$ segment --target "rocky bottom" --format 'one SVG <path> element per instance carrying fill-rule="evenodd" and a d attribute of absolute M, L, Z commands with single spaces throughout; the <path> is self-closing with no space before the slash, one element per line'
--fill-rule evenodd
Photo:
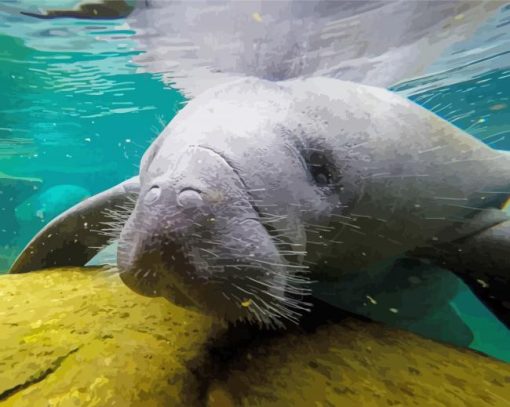
<path fill-rule="evenodd" d="M 510 405 L 510 365 L 469 350 L 461 349 L 424 339 L 415 335 L 345 315 L 317 320 L 312 313 L 302 327 L 280 332 L 260 331 L 248 326 L 225 327 L 206 316 L 178 307 L 160 298 L 148 298 L 135 294 L 125 287 L 114 272 L 98 268 L 49 270 L 20 275 L 0 275 L 0 405 L 21 407 L 38 405 L 59 406 L 279 406 L 287 405 L 300 406 L 412 406 L 497 406 Z"/>

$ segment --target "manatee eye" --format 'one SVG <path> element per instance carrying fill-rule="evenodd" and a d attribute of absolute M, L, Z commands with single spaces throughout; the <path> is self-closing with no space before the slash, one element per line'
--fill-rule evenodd
<path fill-rule="evenodd" d="M 322 165 L 320 166 L 311 166 L 310 168 L 310 172 L 314 180 L 317 185 L 322 187 L 327 185 L 330 184 L 331 178 L 331 174 L 326 166 Z"/>
<path fill-rule="evenodd" d="M 324 155 L 320 153 L 312 153 L 309 158 L 308 163 L 309 171 L 314 181 L 317 185 L 321 187 L 325 187 L 329 185 L 332 181 L 332 174 L 330 170 L 330 166 L 328 161 Z"/>

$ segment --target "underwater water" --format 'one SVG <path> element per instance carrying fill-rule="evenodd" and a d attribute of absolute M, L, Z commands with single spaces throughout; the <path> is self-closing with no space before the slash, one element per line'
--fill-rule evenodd
<path fill-rule="evenodd" d="M 19 251 L 42 226 L 67 208 L 86 198 L 136 174 L 142 154 L 163 127 L 185 103 L 184 97 L 177 91 L 165 85 L 158 74 L 142 73 L 131 59 L 138 54 L 132 31 L 123 20 L 39 20 L 7 12 L 0 9 L 0 272 L 6 272 Z M 432 74 L 396 85 L 393 89 L 431 110 L 495 148 L 510 150 L 510 6 L 484 28 L 472 42 L 465 43 L 431 67 Z M 475 334 L 473 348 L 510 361 L 510 332 L 464 287 L 452 303 Z M 484 46 L 484 50 L 471 59 L 469 49 Z"/>
<path fill-rule="evenodd" d="M 0 116 L 0 182 L 8 183 L 11 177 L 29 178 L 33 181 L 25 188 L 20 179 L 17 194 L 4 191 L 1 199 L 5 201 L 0 232 L 0 269 L 6 269 L 16 254 L 41 227 L 66 208 L 137 173 L 137 167 L 143 153 L 163 127 L 176 113 L 184 100 L 178 92 L 164 86 L 157 76 L 137 73 L 137 67 L 129 61 L 137 52 L 130 37 L 133 33 L 117 21 L 75 21 L 67 19 L 47 21 L 0 12 Z"/>

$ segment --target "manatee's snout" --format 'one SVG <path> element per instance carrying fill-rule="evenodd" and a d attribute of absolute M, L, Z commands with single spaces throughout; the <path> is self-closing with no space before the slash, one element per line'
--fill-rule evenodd
<path fill-rule="evenodd" d="M 195 147 L 180 155 L 178 163 L 169 171 L 162 173 L 155 171 L 144 175 L 137 203 L 121 234 L 118 249 L 118 264 L 123 281 L 136 292 L 151 296 L 162 296 L 181 305 L 190 305 L 228 320 L 248 319 L 263 324 L 273 325 L 284 319 L 295 321 L 307 306 L 300 298 L 308 292 L 299 286 L 304 279 L 296 274 L 303 268 L 298 264 L 290 265 L 281 251 L 285 252 L 287 245 L 282 241 L 281 230 L 275 230 L 263 222 L 241 177 L 223 156 L 207 148 Z M 270 230 L 279 236 L 272 237 Z"/>
<path fill-rule="evenodd" d="M 169 183 L 155 182 L 149 188 L 137 205 L 121 234 L 118 250 L 118 264 L 123 281 L 131 288 L 140 294 L 152 296 L 164 296 L 189 306 L 190 301 L 182 293 L 188 280 L 207 280 L 207 274 L 197 268 L 198 263 L 190 249 L 189 243 L 193 236 L 199 234 L 206 235 L 207 224 L 213 220 L 213 215 L 210 207 L 205 201 L 200 191 L 191 187 L 180 188 L 177 192 Z"/>

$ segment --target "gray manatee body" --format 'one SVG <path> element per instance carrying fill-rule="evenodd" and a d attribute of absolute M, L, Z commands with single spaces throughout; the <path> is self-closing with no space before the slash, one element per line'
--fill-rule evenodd
<path fill-rule="evenodd" d="M 121 278 L 134 290 L 146 295 L 162 296 L 182 304 L 193 306 L 228 320 L 247 319 L 265 325 L 280 325 L 288 321 L 295 321 L 310 308 L 309 295 L 398 326 L 401 319 L 411 324 L 422 319 L 431 327 L 439 310 L 453 315 L 452 331 L 463 331 L 454 342 L 467 344 L 470 334 L 446 303 L 456 288 L 437 285 L 437 276 L 453 271 L 465 281 L 500 320 L 509 326 L 509 272 L 510 218 L 501 208 L 508 199 L 510 160 L 508 153 L 496 151 L 421 107 L 387 90 L 333 79 L 318 77 L 278 82 L 247 78 L 211 89 L 186 104 L 146 152 L 140 165 L 140 176 L 77 205 L 57 218 L 35 237 L 13 265 L 11 272 L 27 272 L 41 267 L 84 264 L 105 241 L 105 210 L 115 213 L 113 237 L 120 236 L 117 258 Z M 400 287 L 412 304 L 395 304 Z M 115 209 L 128 206 L 134 193 L 138 197 L 132 209 Z"/>

